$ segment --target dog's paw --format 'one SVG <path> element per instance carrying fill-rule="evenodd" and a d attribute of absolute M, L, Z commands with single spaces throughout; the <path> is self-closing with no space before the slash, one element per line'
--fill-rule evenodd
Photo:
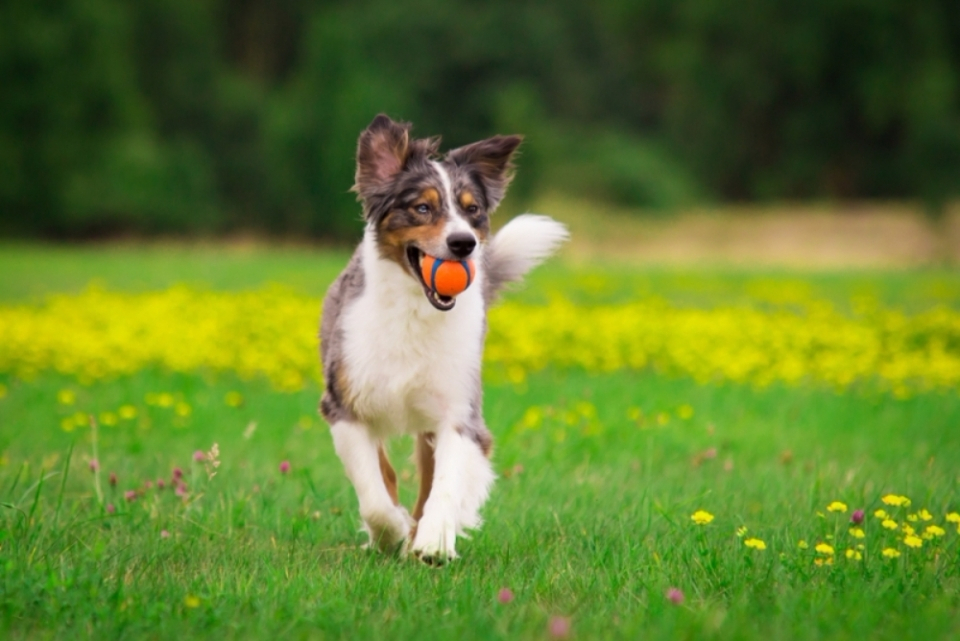
<path fill-rule="evenodd" d="M 422 561 L 431 565 L 441 565 L 458 557 L 455 550 L 456 536 L 456 525 L 452 522 L 444 522 L 443 520 L 424 517 L 418 524 L 416 534 L 409 551 Z"/>
<path fill-rule="evenodd" d="M 391 505 L 391 509 L 363 514 L 364 525 L 369 537 L 369 542 L 365 547 L 375 548 L 386 553 L 397 551 L 408 538 L 411 530 L 415 522 L 404 507 Z"/>

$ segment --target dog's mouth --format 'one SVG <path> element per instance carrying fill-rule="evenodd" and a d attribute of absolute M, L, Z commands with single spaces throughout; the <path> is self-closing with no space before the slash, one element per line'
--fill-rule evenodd
<path fill-rule="evenodd" d="M 437 309 L 441 311 L 448 311 L 454 307 L 457 300 L 453 297 L 440 295 L 431 288 L 425 281 L 422 274 L 421 264 L 426 254 L 422 251 L 413 245 L 408 245 L 406 252 L 408 261 L 412 271 L 422 287 L 427 300 Z"/>

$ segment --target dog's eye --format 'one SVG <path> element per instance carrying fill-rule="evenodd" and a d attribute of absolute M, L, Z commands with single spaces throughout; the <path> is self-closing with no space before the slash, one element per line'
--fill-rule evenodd
<path fill-rule="evenodd" d="M 470 214 L 474 214 L 478 212 L 479 211 L 479 207 L 475 204 L 471 204 L 466 208 L 466 212 Z"/>
<path fill-rule="evenodd" d="M 415 212 L 422 214 L 428 214 L 430 211 L 430 206 L 426 204 L 415 205 Z"/>

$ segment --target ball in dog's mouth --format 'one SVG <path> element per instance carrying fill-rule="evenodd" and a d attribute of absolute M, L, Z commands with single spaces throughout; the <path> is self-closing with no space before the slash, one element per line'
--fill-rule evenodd
<path fill-rule="evenodd" d="M 438 293 L 429 286 L 423 277 L 422 272 L 422 262 L 427 255 L 416 247 L 410 244 L 407 249 L 407 257 L 412 270 L 422 287 L 427 300 L 437 309 L 441 311 L 448 311 L 454 307 L 456 303 L 456 299 L 451 296 L 445 296 Z"/>

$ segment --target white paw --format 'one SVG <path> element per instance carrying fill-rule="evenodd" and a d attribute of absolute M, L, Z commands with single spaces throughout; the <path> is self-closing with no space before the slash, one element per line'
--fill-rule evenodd
<path fill-rule="evenodd" d="M 391 505 L 389 509 L 374 511 L 362 515 L 365 528 L 369 536 L 369 543 L 364 547 L 375 547 L 382 552 L 391 552 L 397 550 L 403 541 L 407 540 L 410 532 L 415 522 L 404 507 Z"/>
<path fill-rule="evenodd" d="M 423 561 L 432 564 L 441 564 L 447 561 L 457 558 L 455 546 L 457 532 L 456 523 L 452 519 L 430 518 L 429 514 L 423 517 L 419 522 L 414 540 L 409 550 Z"/>

